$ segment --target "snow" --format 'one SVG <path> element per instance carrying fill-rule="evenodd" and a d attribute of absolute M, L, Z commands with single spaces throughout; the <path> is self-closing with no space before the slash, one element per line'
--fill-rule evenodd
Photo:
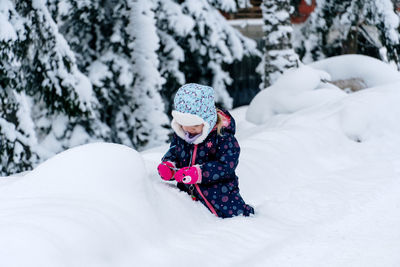
<path fill-rule="evenodd" d="M 188 266 L 308 266 L 346 266 L 350 267 L 399 266 L 400 262 L 400 156 L 400 105 L 400 82 L 396 81 L 380 84 L 374 78 L 375 86 L 350 94 L 338 93 L 340 89 L 323 87 L 318 80 L 336 76 L 335 71 L 327 72 L 305 67 L 300 70 L 287 73 L 276 84 L 286 86 L 278 106 L 287 108 L 284 113 L 271 114 L 267 120 L 255 124 L 245 119 L 257 120 L 258 113 L 248 116 L 253 104 L 233 110 L 237 125 L 237 137 L 241 146 L 240 162 L 237 169 L 242 197 L 256 209 L 256 216 L 248 218 L 240 217 L 223 220 L 215 217 L 203 206 L 176 188 L 174 182 L 164 182 L 158 176 L 156 167 L 168 146 L 159 147 L 139 153 L 125 146 L 105 143 L 85 145 L 58 154 L 31 171 L 16 177 L 0 178 L 0 219 L 0 259 L 3 266 Z M 312 102 L 302 94 L 318 95 Z M 356 74 L 358 69 L 349 66 L 348 71 Z M 375 67 L 378 76 L 381 70 L 378 63 Z"/>
<path fill-rule="evenodd" d="M 93 62 L 89 68 L 89 77 L 92 84 L 99 87 L 103 87 L 105 83 L 102 81 L 106 78 L 110 79 L 112 75 L 113 74 L 109 71 L 107 66 L 102 62 L 98 60 L 97 60 Z M 105 56 L 108 60 L 111 56 L 108 55 Z"/>
<path fill-rule="evenodd" d="M 17 111 L 17 115 L 19 123 L 18 128 L 20 128 L 27 136 L 29 140 L 29 146 L 33 146 L 37 144 L 37 140 L 36 135 L 33 129 L 35 127 L 33 122 L 31 118 L 30 110 L 31 104 L 32 106 L 31 99 L 23 92 L 19 93 L 15 91 L 13 91 L 14 96 L 16 100 L 20 105 Z"/>
<path fill-rule="evenodd" d="M 133 225 L 137 227 L 152 224 L 135 217 L 135 212 L 143 213 L 147 205 L 134 199 L 146 199 L 143 185 L 146 183 L 142 160 L 137 152 L 129 148 L 113 144 L 92 144 L 65 151 L 40 165 L 34 170 L 23 177 L 12 183 L 2 181 L 0 189 L 3 200 L 0 205 L 2 221 L 0 247 L 0 257 L 3 266 L 8 266 L 122 266 L 112 261 L 113 257 L 123 252 L 125 246 L 135 240 L 129 234 Z M 147 231 L 143 229 L 137 233 L 136 238 L 145 237 Z M 114 167 L 109 168 L 110 164 Z"/>
<path fill-rule="evenodd" d="M 160 40 L 164 45 L 164 49 L 168 54 L 168 60 L 164 60 L 160 62 L 161 68 L 161 72 L 162 74 L 166 73 L 170 73 L 176 79 L 179 84 L 184 84 L 186 79 L 183 73 L 179 69 L 179 64 L 184 61 L 185 56 L 184 51 L 173 38 L 169 35 L 162 31 L 158 31 L 158 33 Z"/>
<path fill-rule="evenodd" d="M 386 63 L 370 57 L 361 55 L 344 55 L 329 58 L 309 64 L 310 67 L 328 72 L 334 80 L 348 79 L 357 77 L 363 79 L 368 87 L 371 87 L 382 84 L 395 82 L 400 80 L 400 75 L 395 66 L 390 65 Z"/>
<path fill-rule="evenodd" d="M 204 65 L 203 59 L 201 59 L 195 54 L 198 53 L 202 57 L 206 57 L 208 62 L 205 74 L 210 72 L 213 74 L 210 82 L 214 89 L 220 105 L 226 108 L 232 107 L 233 100 L 228 95 L 226 86 L 229 85 L 230 78 L 227 71 L 220 67 L 216 68 L 215 65 L 219 65 L 230 64 L 236 60 L 241 60 L 243 56 L 248 55 L 261 56 L 256 47 L 256 42 L 244 37 L 239 31 L 232 28 L 222 14 L 217 10 L 206 0 L 188 0 L 183 2 L 181 6 L 184 13 L 189 14 L 196 23 L 194 28 L 188 37 L 187 41 L 189 50 L 193 53 L 193 60 L 200 66 Z M 220 1 L 216 2 L 212 1 L 216 4 L 223 3 Z M 199 43 L 199 35 L 203 39 Z"/>
<path fill-rule="evenodd" d="M 283 26 L 279 25 L 277 28 L 277 30 L 273 32 L 271 32 L 271 34 L 266 37 L 270 43 L 276 43 L 285 36 L 293 31 L 293 28 L 290 26 Z"/>
<path fill-rule="evenodd" d="M 398 44 L 399 42 L 399 34 L 397 28 L 398 30 L 399 24 L 399 19 L 398 15 L 394 12 L 393 2 L 389 0 L 379 0 L 374 2 L 375 5 L 370 9 L 374 9 L 373 12 L 375 12 L 381 16 L 380 20 L 381 19 L 385 28 L 385 34 L 390 41 L 394 44 Z M 375 18 L 375 23 L 377 23 L 379 18 Z"/>
<path fill-rule="evenodd" d="M 287 71 L 271 86 L 262 91 L 255 96 L 251 102 L 246 115 L 247 120 L 256 124 L 264 123 L 277 114 L 291 113 L 303 109 L 337 99 L 345 96 L 344 92 L 337 88 L 329 88 L 321 83 L 321 80 L 330 80 L 330 75 L 326 72 L 319 70 L 317 70 L 307 66 L 300 67 L 302 68 Z"/>
<path fill-rule="evenodd" d="M 164 77 L 158 72 L 159 62 L 156 51 L 159 49 L 159 39 L 155 24 L 155 15 L 153 11 L 153 3 L 144 0 L 137 2 L 131 2 L 130 21 L 128 25 L 128 31 L 132 36 L 133 40 L 128 46 L 135 49 L 129 54 L 134 62 L 131 67 L 136 71 L 137 77 L 134 82 L 132 90 L 132 99 L 135 101 L 131 119 L 127 121 L 134 126 L 133 130 L 134 134 L 133 139 L 134 144 L 144 143 L 143 148 L 147 148 L 165 143 L 167 139 L 168 130 L 163 126 L 168 124 L 168 118 L 165 113 L 161 96 L 159 93 L 161 87 L 166 81 Z M 132 138 L 122 140 L 129 144 Z M 118 134 L 121 135 L 125 134 L 123 131 Z M 146 34 L 141 34 L 146 31 Z"/>
<path fill-rule="evenodd" d="M 14 142 L 17 137 L 17 133 L 15 131 L 15 125 L 2 118 L 0 118 L 0 130 L 7 138 L 9 140 L 13 142 Z"/>
<path fill-rule="evenodd" d="M 229 25 L 233 26 L 237 26 L 242 27 L 242 28 L 247 26 L 250 25 L 262 26 L 263 24 L 263 19 L 235 19 L 231 20 L 228 20 Z"/>
<path fill-rule="evenodd" d="M 3 12 L 4 11 L 0 9 L 0 26 L 1 24 L 0 31 L 0 40 L 5 41 L 13 40 L 11 41 L 13 41 L 17 39 L 17 36 L 15 31 L 13 27 L 8 21 L 8 20 Z"/>
<path fill-rule="evenodd" d="M 290 21 L 290 12 L 291 8 L 288 1 L 280 1 L 276 4 L 266 1 L 261 4 L 262 15 L 264 23 L 263 28 L 265 44 L 263 49 L 264 53 L 264 60 L 259 64 L 264 64 L 263 68 L 258 66 L 257 71 L 263 71 L 262 76 L 262 81 L 260 85 L 260 89 L 264 89 L 276 82 L 285 70 L 295 67 L 298 67 L 300 63 L 297 53 L 293 50 L 292 37 L 293 28 Z"/>
<path fill-rule="evenodd" d="M 191 31 L 192 31 L 195 25 L 195 22 L 190 16 L 183 14 L 181 7 L 176 2 L 169 0 L 159 1 L 159 4 L 164 12 L 160 13 L 160 17 L 157 19 L 164 19 L 168 21 L 168 28 L 181 37 L 185 36 Z"/>
<path fill-rule="evenodd" d="M 236 12 L 237 10 L 237 5 L 234 0 L 208 0 L 208 2 L 212 5 L 216 6 L 219 9 L 225 12 Z"/>
<path fill-rule="evenodd" d="M 335 86 L 323 81 L 332 81 L 359 78 L 368 87 L 372 87 L 384 84 L 400 81 L 400 73 L 396 70 L 391 65 L 370 57 L 359 55 L 344 55 L 321 60 L 295 70 L 289 70 L 272 85 L 255 96 L 251 103 L 247 112 L 247 120 L 257 124 L 265 122 L 275 115 L 293 112 L 340 99 L 346 96 L 344 92 Z"/>
<path fill-rule="evenodd" d="M 387 49 L 385 54 L 381 54 L 381 59 L 385 60 L 397 65 L 397 49 L 395 48 L 399 43 L 399 33 L 398 29 L 399 23 L 399 18 L 394 5 L 395 1 L 387 0 L 365 1 L 361 4 L 356 1 L 340 1 L 332 2 L 324 0 L 317 0 L 315 9 L 310 15 L 301 31 L 300 39 L 296 40 L 296 45 L 299 49 L 303 49 L 305 53 L 302 61 L 308 63 L 314 60 L 321 59 L 330 55 L 339 53 L 331 51 L 348 51 L 349 46 L 345 44 L 348 39 L 349 35 L 352 31 L 362 35 L 367 39 L 378 36 L 369 45 L 381 43 Z M 356 50 L 361 53 L 366 53 L 362 48 L 369 46 L 365 44 L 359 43 Z M 375 33 L 371 32 L 370 27 L 375 29 Z M 379 45 L 375 48 L 381 49 Z"/>
<path fill-rule="evenodd" d="M 43 38 L 48 38 L 55 42 L 55 46 L 54 50 L 58 52 L 53 55 L 57 62 L 63 62 L 59 65 L 66 65 L 65 61 L 67 61 L 66 57 L 71 61 L 68 68 L 61 66 L 54 67 L 52 66 L 46 71 L 49 79 L 45 79 L 42 83 L 43 86 L 53 86 L 56 94 L 63 95 L 63 90 L 57 80 L 63 80 L 62 85 L 65 86 L 69 83 L 74 89 L 71 98 L 75 98 L 74 93 L 76 93 L 79 101 L 79 106 L 82 111 L 92 110 L 91 104 L 96 101 L 95 100 L 93 93 L 92 85 L 87 77 L 79 71 L 75 63 L 75 56 L 64 37 L 60 33 L 56 24 L 52 18 L 43 0 L 35 0 L 32 2 L 32 6 L 40 15 L 40 22 L 42 23 L 51 29 L 51 33 L 47 33 L 48 36 L 41 37 Z M 54 59 L 50 60 L 50 53 L 41 55 L 40 61 L 44 65 L 49 65 Z"/>

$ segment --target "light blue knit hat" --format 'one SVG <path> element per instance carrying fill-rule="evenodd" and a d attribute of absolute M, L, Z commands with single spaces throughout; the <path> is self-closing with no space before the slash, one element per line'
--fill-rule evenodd
<path fill-rule="evenodd" d="M 174 100 L 174 105 L 175 109 L 172 113 L 173 118 L 171 125 L 180 138 L 184 138 L 184 133 L 181 126 L 189 126 L 198 125 L 204 123 L 203 134 L 193 143 L 195 144 L 202 143 L 208 135 L 211 132 L 217 121 L 217 113 L 214 100 L 214 91 L 212 87 L 192 83 L 182 86 L 176 93 Z"/>

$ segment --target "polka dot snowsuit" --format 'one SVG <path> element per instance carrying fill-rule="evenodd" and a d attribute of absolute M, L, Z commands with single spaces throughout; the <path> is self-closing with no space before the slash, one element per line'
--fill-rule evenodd
<path fill-rule="evenodd" d="M 235 132 L 235 122 L 232 116 L 226 110 L 222 111 L 223 116 L 227 122 L 221 131 L 222 135 L 218 135 L 216 129 L 212 130 L 204 141 L 197 145 L 190 144 L 183 140 L 178 135 L 174 134 L 169 150 L 162 160 L 174 162 L 177 168 L 191 166 L 192 157 L 195 157 L 195 164 L 200 166 L 202 174 L 202 182 L 195 186 L 182 183 L 178 183 L 178 188 L 193 196 L 204 204 L 210 211 L 215 212 L 218 217 L 225 218 L 241 215 L 248 216 L 254 213 L 254 209 L 245 203 L 239 192 L 238 182 L 238 178 L 235 173 L 236 166 L 237 168 L 240 151 L 239 144 L 234 136 Z"/>

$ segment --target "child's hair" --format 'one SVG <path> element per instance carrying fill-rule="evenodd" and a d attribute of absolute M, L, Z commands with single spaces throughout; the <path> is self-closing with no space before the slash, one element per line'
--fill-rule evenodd
<path fill-rule="evenodd" d="M 221 130 L 223 126 L 223 119 L 221 114 L 219 113 L 222 112 L 220 109 L 216 108 L 217 112 L 217 120 L 216 124 L 217 128 L 217 133 L 218 135 L 222 135 L 221 132 Z"/>

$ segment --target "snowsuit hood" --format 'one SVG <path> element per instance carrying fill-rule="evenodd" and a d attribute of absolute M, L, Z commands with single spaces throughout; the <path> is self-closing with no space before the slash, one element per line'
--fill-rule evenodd
<path fill-rule="evenodd" d="M 193 143 L 198 144 L 204 141 L 215 126 L 217 119 L 217 114 L 214 97 L 214 89 L 211 87 L 192 83 L 182 86 L 176 93 L 174 100 L 174 106 L 175 110 L 172 113 L 173 119 L 171 123 L 172 128 L 178 136 L 184 139 L 185 134 L 181 126 L 191 126 L 204 124 L 203 130 L 200 137 L 196 139 Z"/>
<path fill-rule="evenodd" d="M 235 121 L 228 111 L 224 110 L 218 110 L 217 113 L 221 119 L 222 120 L 221 124 L 222 122 L 221 134 L 229 134 L 234 135 L 236 132 L 236 126 Z"/>

